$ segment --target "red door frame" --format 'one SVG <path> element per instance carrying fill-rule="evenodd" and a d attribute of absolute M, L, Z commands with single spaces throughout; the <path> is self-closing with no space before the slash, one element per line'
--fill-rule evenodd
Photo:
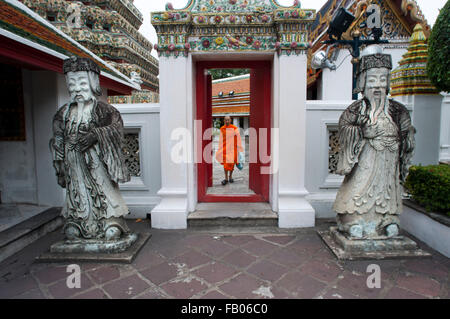
<path fill-rule="evenodd" d="M 269 202 L 269 194 L 270 174 L 260 175 L 261 190 L 261 194 L 238 195 L 232 194 L 207 194 L 207 189 L 209 182 L 208 163 L 203 161 L 203 150 L 211 141 L 207 140 L 203 140 L 203 133 L 210 125 L 212 117 L 212 111 L 210 102 L 207 95 L 208 89 L 208 81 L 205 72 L 207 69 L 220 68 L 244 68 L 260 71 L 256 74 L 265 74 L 264 80 L 259 83 L 264 83 L 264 90 L 261 86 L 262 99 L 259 99 L 258 104 L 263 101 L 261 110 L 258 105 L 258 111 L 265 115 L 259 124 L 268 129 L 267 149 L 269 154 L 271 154 L 270 146 L 271 106 L 271 77 L 272 61 L 201 61 L 196 63 L 196 97 L 197 105 L 196 120 L 202 121 L 202 131 L 196 134 L 200 134 L 199 138 L 202 142 L 197 144 L 197 152 L 198 202 Z M 251 101 L 252 106 L 255 101 Z M 258 167 L 262 166 L 258 162 Z M 250 111 L 255 113 L 255 110 Z"/>

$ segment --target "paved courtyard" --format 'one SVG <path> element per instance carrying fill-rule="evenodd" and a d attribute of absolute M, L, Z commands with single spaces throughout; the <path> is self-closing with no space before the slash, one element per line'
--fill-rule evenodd
<path fill-rule="evenodd" d="M 242 170 L 239 170 L 236 166 L 232 176 L 234 183 L 229 183 L 223 186 L 221 183 L 225 178 L 223 166 L 213 157 L 213 186 L 208 188 L 207 191 L 208 194 L 255 194 L 253 190 L 249 189 L 249 137 L 245 137 L 245 163 Z M 216 135 L 213 140 L 213 154 L 216 154 L 219 144 L 219 137 Z"/>
<path fill-rule="evenodd" d="M 286 231 L 275 228 L 239 229 L 151 230 L 153 236 L 132 264 L 104 264 L 86 263 L 80 264 L 82 272 L 80 289 L 68 289 L 66 285 L 66 264 L 43 264 L 33 263 L 34 257 L 47 250 L 50 244 L 62 238 L 60 231 L 51 233 L 0 264 L 0 298 L 213 298 L 427 298 L 449 298 L 449 280 L 450 260 L 420 243 L 421 247 L 434 253 L 431 259 L 341 262 L 333 257 L 316 233 L 316 229 L 326 229 L 332 222 L 319 221 L 316 228 Z M 381 267 L 381 288 L 367 288 L 367 265 L 374 263 Z M 149 230 L 148 220 L 138 222 L 129 220 L 130 227 L 139 231 Z"/>

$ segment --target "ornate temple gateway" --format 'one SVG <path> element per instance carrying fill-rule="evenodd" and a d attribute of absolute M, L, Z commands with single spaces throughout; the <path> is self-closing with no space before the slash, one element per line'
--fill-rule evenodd
<path fill-rule="evenodd" d="M 158 43 L 155 47 L 160 55 L 160 85 L 161 127 L 161 165 L 162 187 L 158 194 L 162 200 L 152 211 L 152 226 L 158 228 L 186 228 L 188 214 L 196 210 L 198 202 L 267 202 L 278 215 L 279 227 L 308 227 L 314 225 L 315 211 L 305 198 L 308 193 L 305 187 L 306 101 L 306 72 L 309 25 L 315 20 L 315 10 L 303 9 L 297 0 L 293 6 L 285 7 L 272 0 L 190 0 L 184 9 L 176 9 L 168 3 L 165 11 L 152 13 L 152 23 L 158 33 Z M 259 138 L 250 139 L 250 157 L 256 159 L 249 163 L 249 186 L 254 194 L 230 194 L 215 195 L 207 192 L 208 187 L 212 185 L 212 164 L 201 155 L 211 141 L 206 132 L 212 124 L 211 78 L 206 71 L 215 68 L 235 68 L 250 69 L 250 123 Z M 176 138 L 182 138 L 182 160 L 173 160 L 172 148 L 180 146 Z M 296 138 L 296 147 L 279 142 Z M 181 132 L 177 137 L 174 132 Z"/>
<path fill-rule="evenodd" d="M 143 16 L 130 0 L 94 0 L 77 2 L 65 0 L 20 0 L 26 5 L 85 47 L 108 62 L 120 71 L 133 79 L 139 74 L 141 82 L 142 92 L 135 91 L 132 96 L 123 96 L 109 97 L 112 103 L 130 103 L 157 102 L 159 85 L 158 80 L 158 61 L 151 54 L 153 45 L 138 31 L 143 22 Z"/>

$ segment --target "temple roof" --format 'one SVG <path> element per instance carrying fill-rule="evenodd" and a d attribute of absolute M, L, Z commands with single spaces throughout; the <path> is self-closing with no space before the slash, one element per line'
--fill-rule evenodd
<path fill-rule="evenodd" d="M 250 112 L 250 74 L 246 74 L 228 78 L 220 79 L 212 81 L 212 110 L 213 116 L 236 115 L 236 114 L 248 116 Z M 221 91 L 223 95 L 219 95 Z"/>
<path fill-rule="evenodd" d="M 391 88 L 391 96 L 413 95 L 434 94 L 438 94 L 439 92 L 432 84 L 427 75 L 426 67 L 428 55 L 428 49 L 427 40 L 421 25 L 417 24 L 411 37 L 407 53 L 403 55 L 402 59 L 399 63 L 399 67 L 392 71 Z"/>
<path fill-rule="evenodd" d="M 23 4 L 16 0 L 5 0 L 0 2 L 0 37 L 2 37 L 3 54 L 13 60 L 18 60 L 22 59 L 27 61 L 19 61 L 36 67 L 40 67 L 62 73 L 62 61 L 71 56 L 85 57 L 93 60 L 101 68 L 101 82 L 109 84 L 105 87 L 116 89 L 118 93 L 130 92 L 134 89 L 140 89 L 138 85 L 134 83 L 126 76 L 111 66 L 106 62 L 68 36 L 50 23 Z M 17 46 L 24 47 L 31 54 L 37 52 L 50 58 L 40 60 L 35 57 L 28 57 L 27 52 L 13 53 Z"/>
<path fill-rule="evenodd" d="M 347 9 L 354 14 L 357 19 L 364 11 L 370 3 L 374 2 L 380 6 L 383 19 L 383 25 L 384 37 L 392 38 L 395 37 L 404 37 L 406 33 L 409 37 L 412 33 L 414 27 L 418 22 L 423 25 L 425 34 L 429 34 L 431 29 L 415 0 L 328 0 L 316 15 L 316 19 L 311 26 L 310 40 L 318 44 L 319 39 L 326 37 L 325 31 L 327 30 L 333 16 L 338 9 L 342 7 Z"/>
<path fill-rule="evenodd" d="M 361 32 L 361 38 L 371 38 L 370 31 L 366 28 L 365 19 L 365 12 L 369 4 L 374 3 L 380 6 L 382 21 L 382 28 L 383 32 L 382 39 L 387 39 L 391 42 L 398 42 L 405 43 L 409 38 L 413 32 L 414 27 L 418 22 L 422 25 L 424 34 L 429 35 L 431 29 L 415 0 L 328 0 L 318 12 L 315 20 L 310 27 L 309 38 L 312 48 L 308 53 L 308 61 L 311 61 L 312 55 L 319 50 L 325 50 L 327 45 L 321 43 L 328 39 L 327 30 L 336 11 L 341 8 L 345 8 L 354 14 L 356 18 L 354 22 L 347 32 L 342 35 L 343 38 L 348 40 L 352 39 L 351 32 L 356 29 Z M 312 85 L 317 80 L 320 70 L 313 70 L 309 67 L 308 80 L 308 85 Z M 333 48 L 329 53 L 333 54 Z"/>

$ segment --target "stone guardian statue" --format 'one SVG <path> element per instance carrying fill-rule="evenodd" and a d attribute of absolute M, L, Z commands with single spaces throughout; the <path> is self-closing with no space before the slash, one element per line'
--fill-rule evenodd
<path fill-rule="evenodd" d="M 390 71 L 392 67 L 391 55 L 383 54 L 380 46 L 368 46 L 362 53 L 358 66 L 357 92 L 362 94 L 363 98 L 351 104 L 342 114 L 339 121 L 339 142 L 340 146 L 337 173 L 346 176 L 337 194 L 333 207 L 337 215 L 337 227 L 330 227 L 329 231 L 318 231 L 319 234 L 338 259 L 348 260 L 361 259 L 378 259 L 404 257 L 426 257 L 430 255 L 419 248 L 413 240 L 400 234 L 400 221 L 399 216 L 402 211 L 402 183 L 406 178 L 409 162 L 413 154 L 415 143 L 414 136 L 415 130 L 411 123 L 411 118 L 405 106 L 387 97 L 390 86 Z"/>
<path fill-rule="evenodd" d="M 66 199 L 62 212 L 65 222 L 64 231 L 67 241 L 62 245 L 52 246 L 53 252 L 100 252 L 123 251 L 136 241 L 137 235 L 131 233 L 123 218 L 129 211 L 120 193 L 118 183 L 130 181 L 130 177 L 122 153 L 123 122 L 119 111 L 112 106 L 96 99 L 101 95 L 99 80 L 100 69 L 94 62 L 86 58 L 73 57 L 63 62 L 63 68 L 71 101 L 59 109 L 53 119 L 53 137 L 50 142 L 58 183 L 62 187 L 66 189 Z"/>
<path fill-rule="evenodd" d="M 411 118 L 405 106 L 393 100 L 387 98 L 390 86 L 390 71 L 392 67 L 391 56 L 387 54 L 382 54 L 380 46 L 369 46 L 363 51 L 358 70 L 357 90 L 364 97 L 350 105 L 341 116 L 339 122 L 339 138 L 340 148 L 337 173 L 346 176 L 338 193 L 333 208 L 337 213 L 337 221 L 339 231 L 355 238 L 393 237 L 399 235 L 399 215 L 402 210 L 402 183 L 405 179 L 408 171 L 408 165 L 415 146 L 414 137 L 415 130 L 411 123 Z"/>

